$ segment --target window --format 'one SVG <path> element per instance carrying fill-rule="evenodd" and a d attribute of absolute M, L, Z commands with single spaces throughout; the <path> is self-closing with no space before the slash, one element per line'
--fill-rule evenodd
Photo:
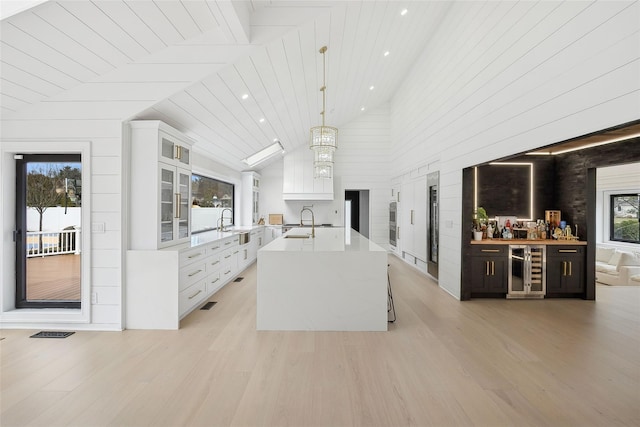
<path fill-rule="evenodd" d="M 228 226 L 234 223 L 233 217 L 234 189 L 235 185 L 197 174 L 192 174 L 191 192 L 192 194 L 192 207 L 191 211 L 192 219 L 192 233 L 214 230 L 220 226 L 220 220 L 224 210 L 224 222 L 223 226 Z"/>
<path fill-rule="evenodd" d="M 616 194 L 610 196 L 610 207 L 611 211 L 610 220 L 610 240 L 617 241 L 635 243 L 640 243 L 640 218 L 639 216 L 640 194 Z"/>

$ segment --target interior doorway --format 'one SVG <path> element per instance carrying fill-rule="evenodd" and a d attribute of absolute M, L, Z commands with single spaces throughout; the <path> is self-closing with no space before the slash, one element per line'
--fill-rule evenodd
<path fill-rule="evenodd" d="M 16 308 L 80 308 L 81 304 L 81 219 L 82 175 L 81 154 L 32 154 L 16 156 L 16 226 L 14 234 L 16 259 Z"/>
<path fill-rule="evenodd" d="M 436 279 L 438 278 L 438 259 L 439 237 L 439 172 L 434 172 L 427 175 L 428 201 L 428 221 L 427 272 Z"/>
<path fill-rule="evenodd" d="M 345 190 L 345 203 L 350 203 L 350 214 L 351 228 L 363 235 L 364 237 L 369 238 L 370 233 L 369 214 L 369 190 Z"/>

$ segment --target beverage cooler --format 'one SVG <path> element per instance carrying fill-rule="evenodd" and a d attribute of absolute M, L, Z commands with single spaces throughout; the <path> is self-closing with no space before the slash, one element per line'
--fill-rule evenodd
<path fill-rule="evenodd" d="M 509 245 L 508 286 L 508 291 L 507 298 L 544 298 L 546 291 L 546 254 L 545 245 Z"/>

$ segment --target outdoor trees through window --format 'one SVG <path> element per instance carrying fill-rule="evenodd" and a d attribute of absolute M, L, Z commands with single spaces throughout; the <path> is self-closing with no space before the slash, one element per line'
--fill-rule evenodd
<path fill-rule="evenodd" d="M 634 243 L 640 243 L 640 218 L 639 214 L 640 194 L 617 194 L 611 195 L 610 202 L 611 211 L 610 220 L 610 240 Z"/>

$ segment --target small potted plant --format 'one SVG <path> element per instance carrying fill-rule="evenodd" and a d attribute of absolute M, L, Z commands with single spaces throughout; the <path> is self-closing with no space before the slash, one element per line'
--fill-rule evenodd
<path fill-rule="evenodd" d="M 473 232 L 473 236 L 474 240 L 482 240 L 484 233 L 486 229 L 486 225 L 488 218 L 486 211 L 483 207 L 478 207 L 474 212 L 473 219 L 474 223 Z"/>

